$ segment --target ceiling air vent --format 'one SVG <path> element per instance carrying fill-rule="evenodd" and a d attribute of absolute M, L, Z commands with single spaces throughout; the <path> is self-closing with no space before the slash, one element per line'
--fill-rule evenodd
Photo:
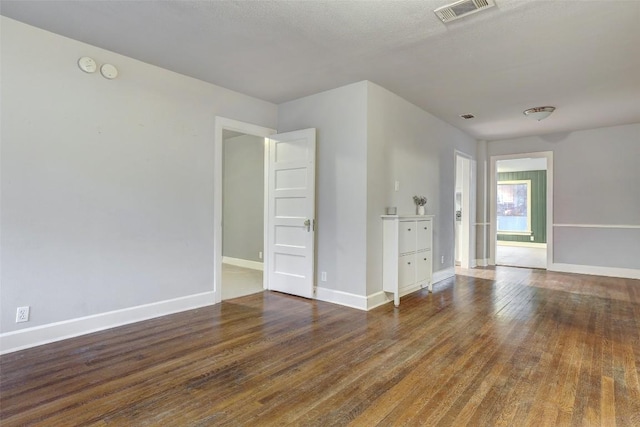
<path fill-rule="evenodd" d="M 483 10 L 495 6 L 495 0 L 462 0 L 439 8 L 433 11 L 443 23 L 449 22 L 463 17 Z"/>

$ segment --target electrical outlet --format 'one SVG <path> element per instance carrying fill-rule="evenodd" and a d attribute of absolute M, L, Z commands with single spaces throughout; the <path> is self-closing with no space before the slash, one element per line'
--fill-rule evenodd
<path fill-rule="evenodd" d="M 327 280 L 327 273 L 325 272 L 321 272 L 321 281 L 326 282 Z"/>
<path fill-rule="evenodd" d="M 533 235 L 530 236 L 530 241 L 534 241 L 535 239 Z"/>
<path fill-rule="evenodd" d="M 394 187 L 396 192 L 399 191 L 400 186 L 400 182 L 396 180 L 395 183 Z"/>
<path fill-rule="evenodd" d="M 259 254 L 259 259 L 263 259 L 263 252 L 260 251 Z"/>
<path fill-rule="evenodd" d="M 441 256 L 441 264 L 444 264 L 444 256 Z"/>
<path fill-rule="evenodd" d="M 25 306 L 23 307 L 19 307 L 17 308 L 16 319 L 16 323 L 25 322 L 29 321 L 29 314 L 30 308 L 29 306 Z"/>

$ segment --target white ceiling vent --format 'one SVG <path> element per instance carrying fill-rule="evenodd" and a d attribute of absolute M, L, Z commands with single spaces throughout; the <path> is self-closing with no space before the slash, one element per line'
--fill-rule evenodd
<path fill-rule="evenodd" d="M 443 23 L 449 22 L 463 17 L 489 8 L 495 6 L 495 0 L 462 0 L 439 8 L 433 11 Z"/>

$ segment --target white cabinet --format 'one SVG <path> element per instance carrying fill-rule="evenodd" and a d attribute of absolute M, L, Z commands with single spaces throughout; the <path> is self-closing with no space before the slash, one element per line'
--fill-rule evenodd
<path fill-rule="evenodd" d="M 394 294 L 394 304 L 398 307 L 400 297 L 426 286 L 432 291 L 432 229 L 434 216 L 430 215 L 418 216 L 398 216 L 382 215 L 383 225 L 383 290 Z"/>

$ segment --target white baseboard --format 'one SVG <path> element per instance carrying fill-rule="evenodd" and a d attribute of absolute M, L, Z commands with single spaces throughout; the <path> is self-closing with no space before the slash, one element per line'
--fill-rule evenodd
<path fill-rule="evenodd" d="M 547 266 L 547 270 L 551 271 L 582 274 L 624 278 L 635 279 L 640 279 L 640 270 L 636 269 L 619 268 L 571 264 L 557 263 L 553 263 Z"/>
<path fill-rule="evenodd" d="M 379 292 L 372 294 L 367 297 L 367 310 L 370 310 L 385 304 L 393 301 L 393 297 L 391 293 L 387 294 L 387 293 L 383 291 L 379 291 Z"/>
<path fill-rule="evenodd" d="M 390 302 L 394 302 L 393 293 L 388 293 L 383 291 L 367 296 L 367 311 Z M 428 288 L 428 284 L 419 284 L 421 283 L 405 288 L 401 291 L 399 296 L 402 297 L 417 291 Z"/>
<path fill-rule="evenodd" d="M 440 281 L 448 279 L 455 276 L 455 267 L 451 267 L 446 269 L 437 271 L 433 273 L 432 281 L 434 284 L 440 282 Z"/>
<path fill-rule="evenodd" d="M 263 263 L 261 262 L 254 261 L 242 259 L 228 257 L 222 256 L 222 263 L 236 266 L 251 269 L 263 271 L 264 269 Z"/>
<path fill-rule="evenodd" d="M 486 259 L 476 259 L 475 262 L 477 267 L 487 267 L 489 264 L 489 260 L 485 258 Z"/>
<path fill-rule="evenodd" d="M 320 287 L 316 287 L 316 299 L 345 306 L 362 310 L 367 310 L 367 297 L 336 290 Z"/>
<path fill-rule="evenodd" d="M 393 294 L 382 291 L 369 295 L 366 299 L 366 310 L 370 310 L 389 302 L 393 302 Z M 451 267 L 440 271 L 434 272 L 432 278 L 432 283 L 436 283 L 455 276 L 455 268 Z M 404 288 L 400 294 L 401 297 L 416 291 L 427 288 L 427 285 L 416 284 L 416 285 L 406 288 Z M 334 302 L 333 300 L 328 302 Z M 359 307 L 354 307 L 357 308 L 363 308 Z"/>
<path fill-rule="evenodd" d="M 95 332 L 170 314 L 197 308 L 214 304 L 214 291 L 192 295 L 108 312 L 34 327 L 0 334 L 0 354 L 13 352 L 49 343 Z"/>
<path fill-rule="evenodd" d="M 389 293 L 382 291 L 367 296 L 367 311 L 392 301 L 393 303 L 393 293 Z M 453 267 L 433 273 L 433 283 L 435 283 L 455 276 L 455 269 Z M 426 284 L 416 284 L 410 287 L 404 288 L 400 294 L 401 297 L 428 287 Z"/>
<path fill-rule="evenodd" d="M 545 243 L 527 242 L 509 241 L 505 241 L 497 240 L 496 243 L 497 246 L 503 246 L 526 247 L 546 249 L 547 248 L 547 244 Z"/>

